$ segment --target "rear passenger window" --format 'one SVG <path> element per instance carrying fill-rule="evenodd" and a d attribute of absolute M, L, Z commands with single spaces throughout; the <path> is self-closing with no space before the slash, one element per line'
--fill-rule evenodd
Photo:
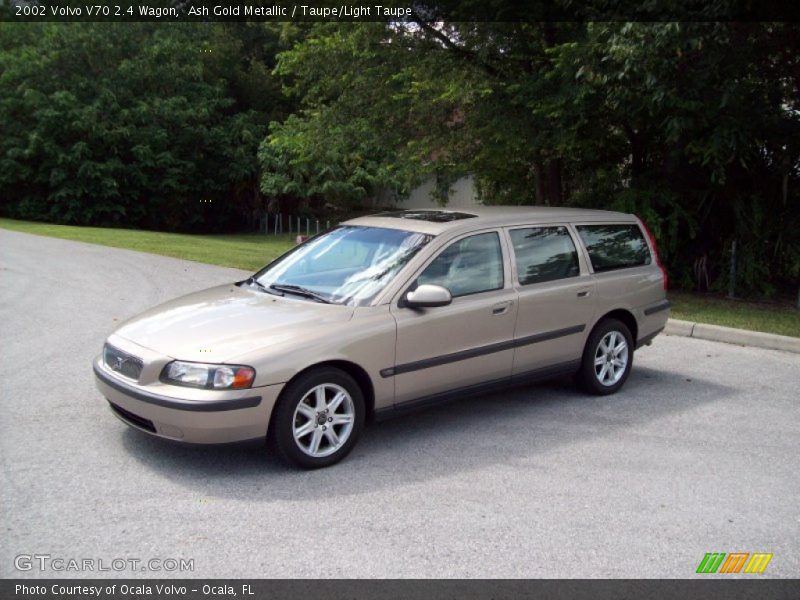
<path fill-rule="evenodd" d="M 650 264 L 651 260 L 649 249 L 640 228 L 633 224 L 618 225 L 590 225 L 578 226 L 577 229 L 588 251 L 594 271 L 598 272 Z"/>
<path fill-rule="evenodd" d="M 561 226 L 512 229 L 510 233 L 516 259 L 518 278 L 521 285 L 525 285 L 550 281 L 577 276 L 579 272 L 578 258 L 575 246 L 569 233 L 565 227 Z"/>

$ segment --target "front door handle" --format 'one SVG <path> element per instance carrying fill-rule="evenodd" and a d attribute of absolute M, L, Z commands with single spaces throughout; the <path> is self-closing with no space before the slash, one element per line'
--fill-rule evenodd
<path fill-rule="evenodd" d="M 492 309 L 492 315 L 498 315 L 506 313 L 511 306 L 513 305 L 513 301 L 506 301 L 494 305 Z"/>

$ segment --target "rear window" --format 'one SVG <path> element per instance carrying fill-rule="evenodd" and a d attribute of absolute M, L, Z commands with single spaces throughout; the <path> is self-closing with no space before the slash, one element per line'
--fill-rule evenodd
<path fill-rule="evenodd" d="M 621 224 L 617 225 L 587 225 L 577 226 L 577 230 L 587 248 L 594 271 L 599 272 L 650 264 L 651 260 L 649 249 L 640 228 L 634 224 Z"/>

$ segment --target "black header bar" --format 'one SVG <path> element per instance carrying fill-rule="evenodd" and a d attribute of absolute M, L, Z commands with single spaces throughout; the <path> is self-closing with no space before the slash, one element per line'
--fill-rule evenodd
<path fill-rule="evenodd" d="M 649 598 L 691 600 L 695 598 L 729 600 L 757 599 L 762 600 L 796 600 L 800 595 L 800 580 L 744 579 L 740 577 L 723 578 L 709 575 L 710 579 L 674 580 L 298 580 L 233 579 L 229 580 L 109 579 L 82 580 L 48 579 L 0 580 L 0 597 L 6 600 L 74 600 L 90 598 L 101 600 L 143 599 L 154 600 L 284 600 L 318 598 L 329 600 L 362 600 L 382 598 L 389 599 L 461 600 L 482 599 L 505 600 L 538 599 L 617 600 Z"/>
<path fill-rule="evenodd" d="M 572 0 L 536 0 L 517 2 L 502 0 L 465 1 L 459 0 L 372 0 L 362 1 L 340 0 L 257 1 L 247 0 L 140 0 L 0 0 L 0 21 L 35 22 L 53 21 L 76 22 L 123 22 L 127 21 L 168 22 L 195 21 L 307 22 L 320 21 L 345 22 L 413 22 L 421 19 L 428 22 L 447 21 L 479 22 L 604 21 L 769 21 L 800 22 L 800 2 L 739 0 L 671 0 L 650 2 L 639 0 L 591 0 L 580 2 Z"/>

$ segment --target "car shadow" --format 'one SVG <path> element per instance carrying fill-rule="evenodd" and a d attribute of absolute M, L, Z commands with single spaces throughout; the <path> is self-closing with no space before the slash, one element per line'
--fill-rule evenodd
<path fill-rule="evenodd" d="M 622 391 L 612 396 L 591 396 L 578 391 L 568 378 L 457 401 L 367 427 L 353 452 L 339 465 L 315 471 L 301 471 L 283 465 L 267 452 L 263 441 L 214 446 L 188 445 L 155 438 L 129 428 L 121 433 L 122 442 L 130 455 L 151 471 L 201 494 L 258 501 L 318 499 L 370 493 L 378 489 L 448 476 L 455 472 L 481 469 L 489 466 L 519 463 L 530 469 L 530 457 L 597 436 L 619 436 L 629 429 L 669 414 L 686 411 L 703 404 L 719 401 L 732 394 L 732 388 L 705 379 L 689 378 L 679 373 L 637 366 Z"/>

